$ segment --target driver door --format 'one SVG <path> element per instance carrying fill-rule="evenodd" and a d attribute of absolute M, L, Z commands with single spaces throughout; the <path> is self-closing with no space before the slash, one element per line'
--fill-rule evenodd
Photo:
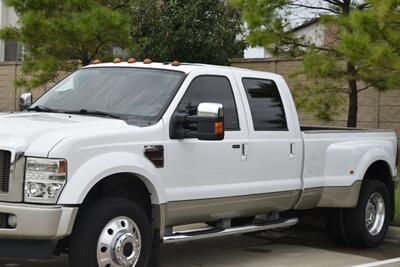
<path fill-rule="evenodd" d="M 191 217 L 195 221 L 205 216 L 210 216 L 214 218 L 221 218 L 236 212 L 232 203 L 237 198 L 248 194 L 249 168 L 250 168 L 247 148 L 249 139 L 249 134 L 241 100 L 234 80 L 230 73 L 221 72 L 215 73 L 196 72 L 190 74 L 187 80 L 191 82 L 185 86 L 181 94 L 179 102 L 171 115 L 181 112 L 191 113 L 196 112 L 197 107 L 200 103 L 209 102 L 223 104 L 224 110 L 225 138 L 219 141 L 204 141 L 192 138 L 178 140 L 169 138 L 166 151 L 166 158 L 167 176 L 164 183 L 168 200 L 168 217 L 174 224 L 184 219 L 186 224 Z M 207 202 L 207 209 L 202 207 Z M 165 128 L 169 128 L 168 121 Z"/>

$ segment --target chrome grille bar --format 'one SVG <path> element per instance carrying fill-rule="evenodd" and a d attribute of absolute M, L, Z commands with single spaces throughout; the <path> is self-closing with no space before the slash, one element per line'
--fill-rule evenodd
<path fill-rule="evenodd" d="M 9 186 L 11 170 L 11 152 L 9 151 L 4 150 L 0 150 L 0 193 L 8 193 L 9 191 Z"/>

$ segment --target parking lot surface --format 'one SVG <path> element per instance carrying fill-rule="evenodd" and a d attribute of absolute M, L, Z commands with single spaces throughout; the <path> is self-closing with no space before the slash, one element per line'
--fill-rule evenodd
<path fill-rule="evenodd" d="M 188 267 L 193 266 L 216 267 L 226 266 L 233 267 L 298 266 L 315 267 L 319 266 L 328 267 L 351 266 L 369 267 L 376 266 L 400 266 L 400 242 L 394 240 L 385 242 L 381 247 L 374 249 L 354 249 L 337 246 L 329 240 L 324 232 L 315 231 L 294 228 L 285 230 L 265 232 L 247 235 L 205 240 L 172 245 L 164 245 L 162 249 L 160 267 Z M 0 266 L 42 267 L 69 267 L 67 257 L 63 256 L 44 261 L 40 260 L 26 260 L 0 259 Z"/>

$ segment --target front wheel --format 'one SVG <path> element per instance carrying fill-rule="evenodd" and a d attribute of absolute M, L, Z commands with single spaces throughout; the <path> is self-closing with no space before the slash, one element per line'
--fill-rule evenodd
<path fill-rule="evenodd" d="M 73 267 L 83 266 L 92 267 L 144 267 L 148 263 L 151 247 L 151 233 L 149 220 L 142 208 L 135 203 L 126 199 L 114 198 L 105 198 L 94 203 L 83 210 L 79 217 L 70 241 L 70 262 Z"/>

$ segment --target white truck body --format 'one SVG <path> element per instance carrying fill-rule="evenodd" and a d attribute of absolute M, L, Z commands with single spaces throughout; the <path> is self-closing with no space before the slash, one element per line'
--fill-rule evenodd
<path fill-rule="evenodd" d="M 11 151 L 11 159 L 16 165 L 17 159 L 36 158 L 63 159 L 67 162 L 67 177 L 65 185 L 56 202 L 49 205 L 24 200 L 24 163 L 10 174 L 10 193 L 0 192 L 0 213 L 16 214 L 18 221 L 14 229 L 0 228 L 0 238 L 59 240 L 70 235 L 80 207 L 94 187 L 106 179 L 121 174 L 131 174 L 142 182 L 150 194 L 153 218 L 162 238 L 169 226 L 201 222 L 207 222 L 266 213 L 319 208 L 353 208 L 357 206 L 362 183 L 370 166 L 386 170 L 384 179 L 392 193 L 397 172 L 396 162 L 397 144 L 396 134 L 392 131 L 319 127 L 301 127 L 290 91 L 283 77 L 276 74 L 234 68 L 194 64 L 183 64 L 179 66 L 157 63 L 148 64 L 140 63 L 108 63 L 88 66 L 79 71 L 110 69 L 147 69 L 180 72 L 184 74 L 184 79 L 159 120 L 149 125 L 134 125 L 120 119 L 79 114 L 40 112 L 33 111 L 0 115 L 0 150 Z M 200 140 L 196 138 L 170 139 L 171 119 L 186 91 L 195 78 L 205 76 L 219 76 L 227 78 L 231 86 L 237 110 L 239 129 L 234 131 L 226 130 L 223 140 Z M 282 101 L 287 126 L 287 130 L 254 130 L 251 107 L 242 81 L 247 78 L 267 80 L 275 83 Z M 163 146 L 163 163 L 161 167 L 156 165 L 144 155 L 145 148 Z M 30 210 L 30 214 L 34 214 L 38 208 L 37 216 L 28 221 L 21 221 L 26 210 Z M 44 223 L 51 231 L 46 231 L 39 229 Z M 49 222 L 48 213 L 55 222 Z"/>

